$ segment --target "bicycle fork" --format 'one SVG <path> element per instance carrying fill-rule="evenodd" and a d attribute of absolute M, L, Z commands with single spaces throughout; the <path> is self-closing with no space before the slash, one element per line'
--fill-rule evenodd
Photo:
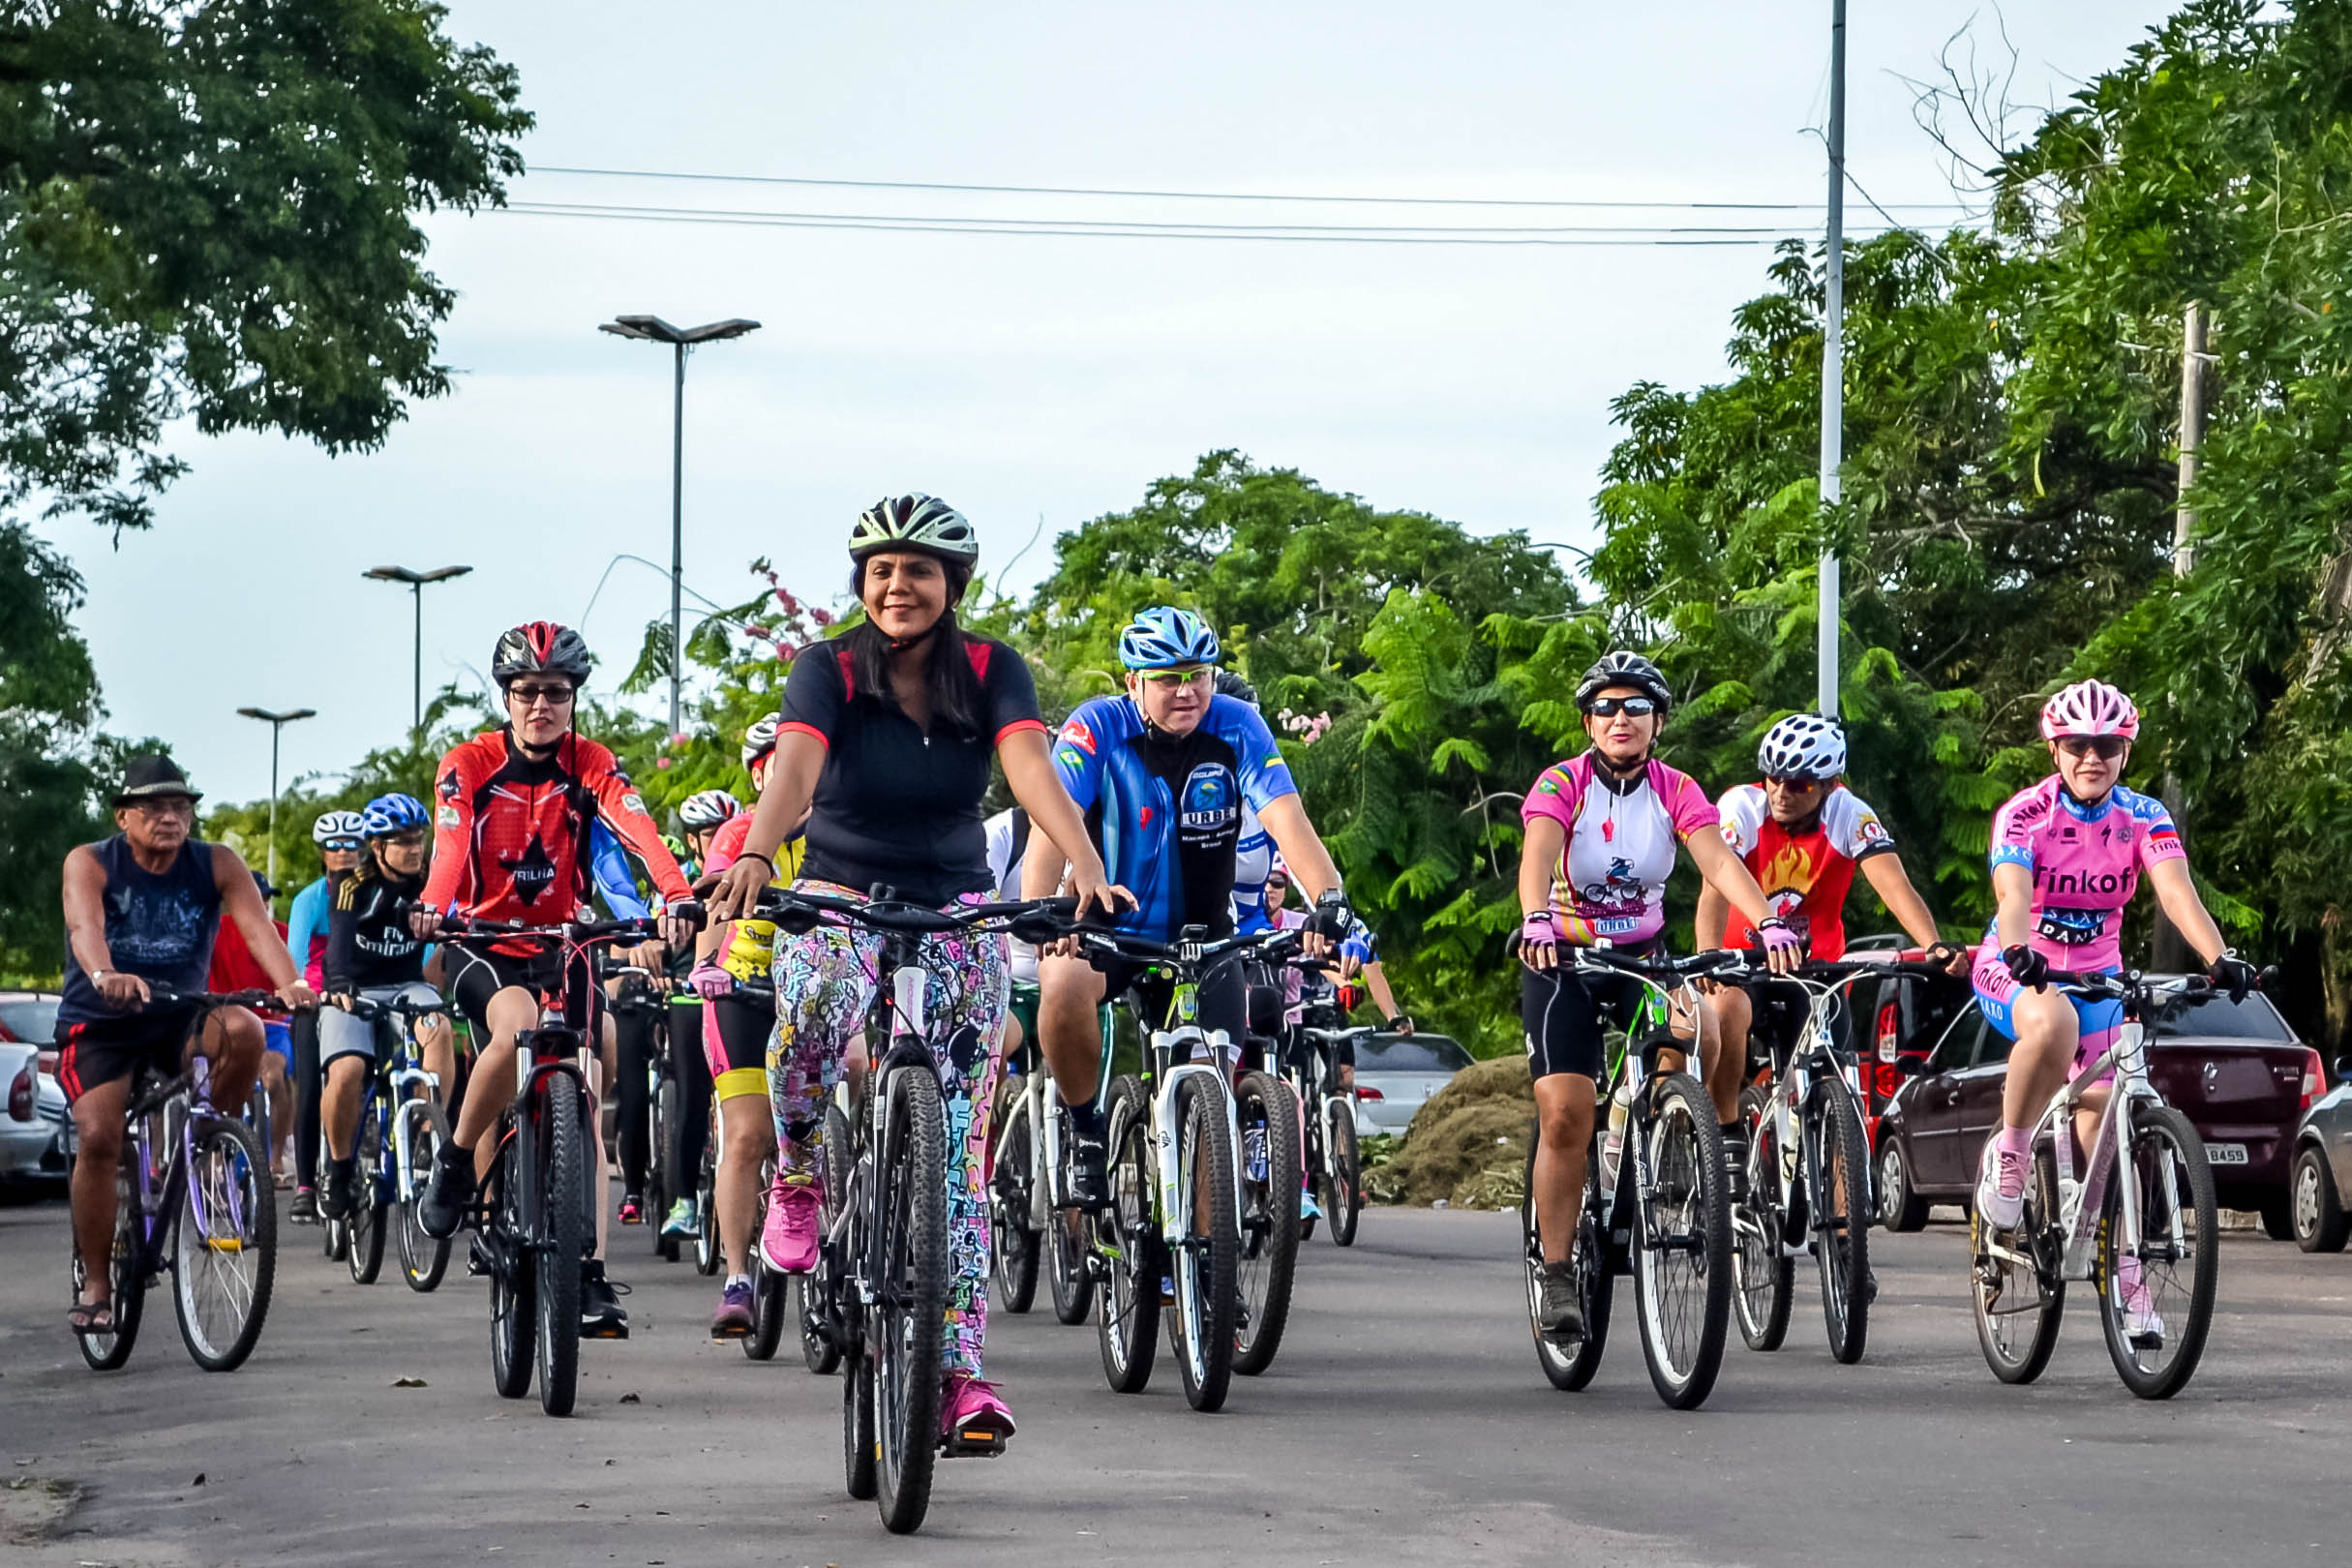
<path fill-rule="evenodd" d="M 1189 1078 L 1205 1077 L 1216 1086 L 1228 1131 L 1228 1147 L 1235 1155 L 1232 1186 L 1223 1198 L 1230 1203 L 1237 1234 L 1243 1221 L 1239 1176 L 1240 1143 L 1237 1107 L 1222 1069 L 1200 1062 L 1185 1062 L 1173 1067 L 1157 1090 L 1152 1136 L 1160 1188 L 1162 1236 L 1172 1248 L 1191 1240 L 1194 1216 L 1194 1184 L 1184 1181 L 1181 1167 L 1180 1130 L 1176 1125 L 1175 1107 L 1180 1087 Z M 1177 1035 L 1156 1031 L 1150 1042 L 1154 1051 L 1171 1054 L 1184 1040 Z M 1222 1030 L 1200 1037 L 1221 1063 L 1230 1041 Z"/>

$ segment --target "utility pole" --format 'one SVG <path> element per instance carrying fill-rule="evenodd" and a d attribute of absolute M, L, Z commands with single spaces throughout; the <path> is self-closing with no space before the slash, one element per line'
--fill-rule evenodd
<path fill-rule="evenodd" d="M 1843 200 L 1845 146 L 1846 0 L 1832 0 L 1826 232 L 1819 491 L 1824 524 L 1835 513 L 1841 501 L 1842 430 Z M 1823 551 L 1818 568 L 1817 709 L 1824 716 L 1836 717 L 1839 710 L 1841 564 L 1833 546 Z"/>
<path fill-rule="evenodd" d="M 2174 575 L 2186 578 L 2193 570 L 2196 511 L 2186 498 L 2195 481 L 2206 420 L 2207 319 L 2201 304 L 2192 301 L 2185 307 L 2178 473 L 2178 494 L 2174 537 Z M 2193 958 L 2176 925 L 2158 909 L 2152 943 L 2156 966 L 2159 971 L 2178 972 L 2188 968 Z M 2166 772 L 2159 789 L 2167 808 L 2178 824 L 2186 811 L 2185 796 L 2176 773 Z"/>

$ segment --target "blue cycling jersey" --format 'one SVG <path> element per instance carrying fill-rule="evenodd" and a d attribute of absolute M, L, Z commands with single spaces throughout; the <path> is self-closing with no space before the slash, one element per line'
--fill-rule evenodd
<path fill-rule="evenodd" d="M 1257 710 L 1230 697 L 1214 696 L 1198 728 L 1183 738 L 1148 730 L 1134 703 L 1127 697 L 1093 699 L 1071 713 L 1057 737 L 1052 755 L 1064 785 L 1082 811 L 1113 881 L 1134 892 L 1139 907 L 1119 919 L 1119 929 L 1156 940 L 1172 940 L 1185 925 L 1200 925 L 1219 936 L 1233 930 L 1232 897 L 1244 802 L 1261 812 L 1271 801 L 1298 793 L 1286 764 Z"/>
<path fill-rule="evenodd" d="M 589 851 L 591 877 L 613 919 L 621 920 L 644 919 L 651 912 L 640 894 L 628 859 L 617 833 L 599 817 L 591 820 L 589 833 Z"/>

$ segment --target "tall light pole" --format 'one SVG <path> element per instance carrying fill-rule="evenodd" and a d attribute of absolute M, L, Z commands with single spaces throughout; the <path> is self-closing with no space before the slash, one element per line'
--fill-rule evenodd
<path fill-rule="evenodd" d="M 682 406 L 686 350 L 694 345 L 740 337 L 760 327 L 760 322 L 744 318 L 733 318 L 685 329 L 677 328 L 656 316 L 618 316 L 614 321 L 601 324 L 599 330 L 620 337 L 670 344 L 674 349 L 674 458 L 673 480 L 672 628 L 669 735 L 679 734 L 681 722 L 682 633 Z"/>
<path fill-rule="evenodd" d="M 1845 142 L 1846 0 L 1832 0 L 1825 272 L 1819 490 L 1824 525 L 1835 512 L 1841 500 L 1842 423 L 1843 205 Z M 1835 717 L 1839 710 L 1841 568 L 1833 544 L 1823 552 L 1818 567 L 1817 709 L 1824 716 Z"/>
<path fill-rule="evenodd" d="M 423 586 L 455 578 L 468 573 L 473 569 L 468 565 L 450 565 L 425 572 L 418 572 L 402 566 L 378 566 L 362 573 L 368 579 L 398 583 L 411 587 L 415 606 L 412 690 L 412 736 L 421 736 L 422 726 L 421 684 L 421 589 Z"/>
<path fill-rule="evenodd" d="M 279 800 L 279 775 L 280 735 L 285 724 L 316 716 L 316 710 L 305 708 L 280 712 L 247 706 L 236 710 L 240 715 L 269 723 L 272 727 L 271 799 L 266 876 L 272 885 L 276 884 L 278 867 L 276 831 Z"/>

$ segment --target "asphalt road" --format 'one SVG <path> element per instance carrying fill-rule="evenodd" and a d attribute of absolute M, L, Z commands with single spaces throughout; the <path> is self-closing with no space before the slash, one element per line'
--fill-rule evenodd
<path fill-rule="evenodd" d="M 1545 1384 L 1528 1345 L 1511 1216 L 1374 1209 L 1352 1251 L 1309 1243 L 1293 1319 L 1278 1364 L 1212 1417 L 1189 1411 L 1169 1362 L 1138 1398 L 1105 1389 L 1091 1327 L 1061 1329 L 1047 1312 L 995 1320 L 989 1359 L 1023 1426 L 1008 1457 L 944 1464 L 923 1533 L 896 1539 L 841 1491 L 839 1380 L 811 1377 L 790 1353 L 763 1366 L 704 1338 L 712 1283 L 651 1257 L 643 1232 L 618 1232 L 617 1276 L 634 1283 L 632 1342 L 586 1346 L 579 1414 L 558 1422 L 490 1388 L 484 1289 L 460 1275 L 425 1298 L 396 1281 L 360 1288 L 291 1226 L 265 1339 L 244 1370 L 221 1376 L 195 1370 L 165 1308 L 121 1373 L 88 1372 L 62 1328 L 67 1240 L 62 1203 L 0 1206 L 0 1560 L 26 1568 L 121 1563 L 1007 1564 L 1440 1562 L 1624 1564 L 2004 1564 L 2050 1558 L 2134 1565 L 2343 1562 L 2352 1553 L 2343 1477 L 2352 1443 L 2352 1257 L 2311 1257 L 2250 1234 L 2226 1238 L 2220 1312 L 2197 1380 L 2169 1404 L 2135 1402 L 2117 1381 L 2084 1301 L 2039 1385 L 2005 1389 L 1983 1368 L 1966 1313 L 1959 1228 L 1875 1239 L 1883 1284 L 1868 1360 L 1847 1369 L 1829 1360 L 1806 1273 L 1788 1347 L 1766 1358 L 1734 1345 L 1708 1406 L 1676 1415 L 1651 1394 L 1627 1311 L 1594 1387 L 1569 1396 Z"/>

